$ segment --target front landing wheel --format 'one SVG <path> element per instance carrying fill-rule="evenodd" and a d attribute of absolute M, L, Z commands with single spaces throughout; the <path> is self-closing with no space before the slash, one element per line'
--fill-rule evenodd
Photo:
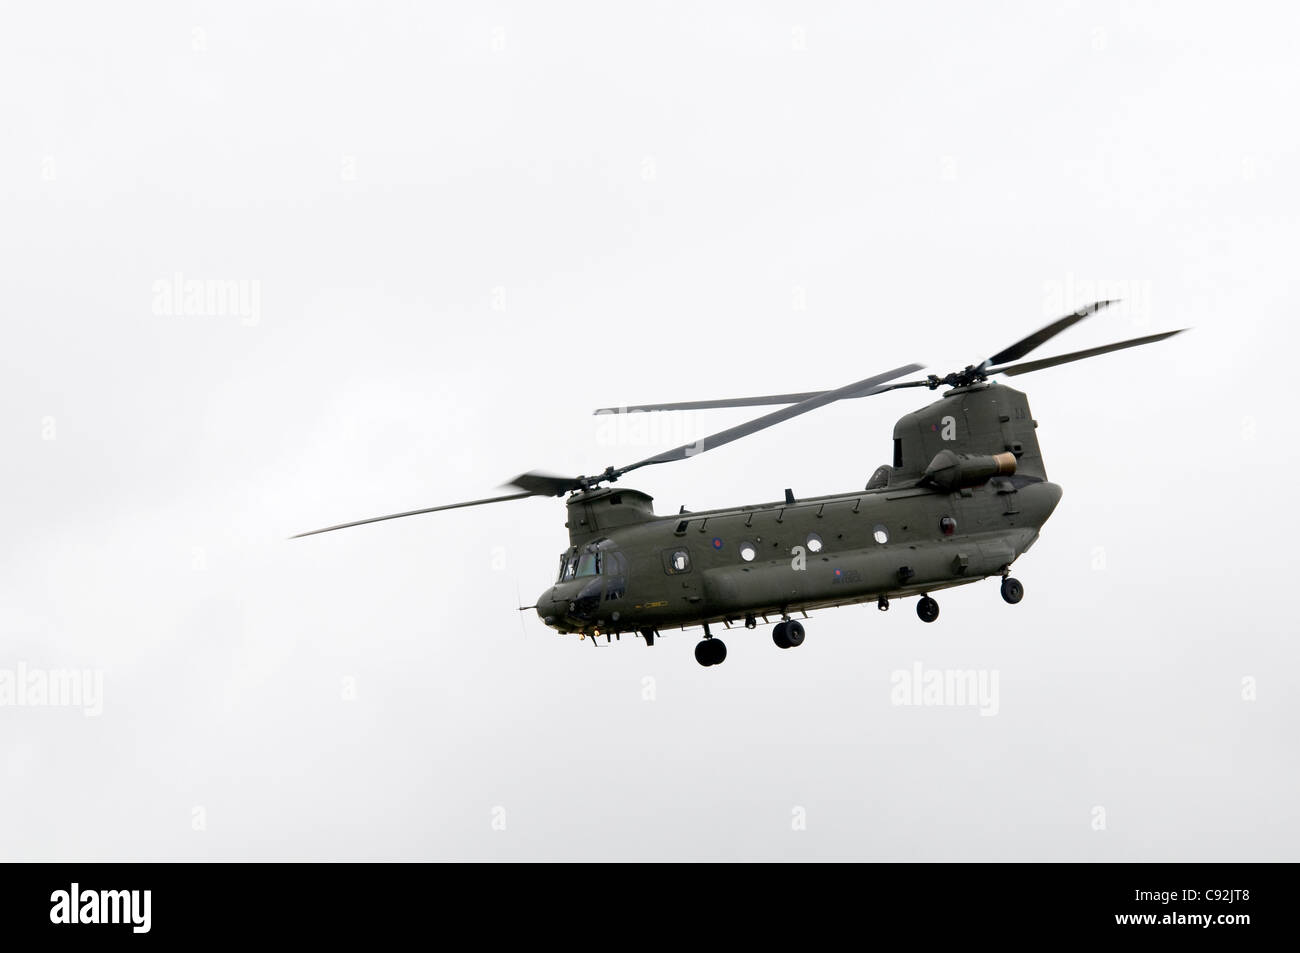
<path fill-rule="evenodd" d="M 1022 600 L 1024 593 L 1024 587 L 1020 581 L 1010 576 L 1004 578 L 1001 584 L 1001 594 L 1003 599 L 1009 604 L 1017 604 Z"/>

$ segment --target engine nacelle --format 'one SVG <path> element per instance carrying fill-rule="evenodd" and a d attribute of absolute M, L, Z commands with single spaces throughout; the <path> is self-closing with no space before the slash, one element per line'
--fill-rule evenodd
<path fill-rule="evenodd" d="M 934 457 L 925 471 L 922 482 L 949 491 L 981 484 L 994 477 L 1014 474 L 1016 470 L 1016 457 L 1011 451 L 992 455 L 976 455 L 960 453 L 950 450 L 943 450 Z"/>

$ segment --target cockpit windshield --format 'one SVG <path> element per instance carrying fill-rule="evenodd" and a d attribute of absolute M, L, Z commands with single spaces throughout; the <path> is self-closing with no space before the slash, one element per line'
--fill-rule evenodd
<path fill-rule="evenodd" d="M 585 551 L 580 552 L 572 550 L 567 551 L 561 555 L 557 582 L 564 582 L 579 578 L 607 575 L 621 576 L 626 574 L 626 561 L 622 554 L 610 549 L 610 540 L 603 540 L 593 544 L 589 544 Z"/>

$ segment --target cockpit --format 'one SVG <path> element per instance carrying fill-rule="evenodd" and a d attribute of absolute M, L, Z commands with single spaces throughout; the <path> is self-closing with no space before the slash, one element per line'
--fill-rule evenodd
<path fill-rule="evenodd" d="M 559 569 L 556 582 L 557 586 L 572 583 L 565 587 L 566 594 L 562 597 L 572 602 L 571 614 L 580 618 L 593 616 L 600 604 L 621 600 L 625 595 L 627 583 L 628 565 L 626 557 L 614 548 L 613 540 L 606 538 L 593 541 L 582 547 L 568 550 L 561 555 Z"/>

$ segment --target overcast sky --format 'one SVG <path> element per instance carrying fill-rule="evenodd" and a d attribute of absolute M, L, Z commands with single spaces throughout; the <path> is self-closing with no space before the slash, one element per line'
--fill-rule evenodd
<path fill-rule="evenodd" d="M 1297 860 L 1299 674 L 1292 612 L 1297 268 L 1298 20 L 1274 4 L 1078 3 L 965 4 L 229 3 L 84 4 L 11 6 L 0 21 L 0 430 L 5 462 L 0 507 L 0 671 L 88 670 L 102 680 L 101 707 L 0 706 L 0 855 L 7 859 L 692 859 Z M 1049 477 L 1065 487 L 1061 505 L 1015 573 L 1027 590 L 1021 605 L 1003 604 L 995 580 L 938 594 L 941 619 L 923 626 L 910 602 L 817 612 L 800 649 L 776 650 L 766 629 L 729 632 L 726 664 L 700 668 L 693 631 L 593 648 L 515 611 L 548 587 L 567 537 L 560 500 L 530 500 L 401 520 L 290 542 L 291 532 L 489 494 L 524 469 L 588 474 L 746 419 L 747 411 L 697 413 L 610 436 L 589 413 L 597 406 L 836 387 L 913 360 L 941 374 L 978 361 L 1071 308 L 1111 295 L 1126 299 L 1045 346 L 1042 356 L 1176 327 L 1195 329 L 1169 342 L 1015 379 L 1029 394 Z M 908 390 L 828 407 L 712 453 L 630 478 L 665 513 L 856 489 L 890 456 L 893 421 L 935 396 Z M 998 710 L 894 705 L 891 675 L 914 668 L 998 673 Z M 185 281 L 240 293 L 186 308 Z"/>

